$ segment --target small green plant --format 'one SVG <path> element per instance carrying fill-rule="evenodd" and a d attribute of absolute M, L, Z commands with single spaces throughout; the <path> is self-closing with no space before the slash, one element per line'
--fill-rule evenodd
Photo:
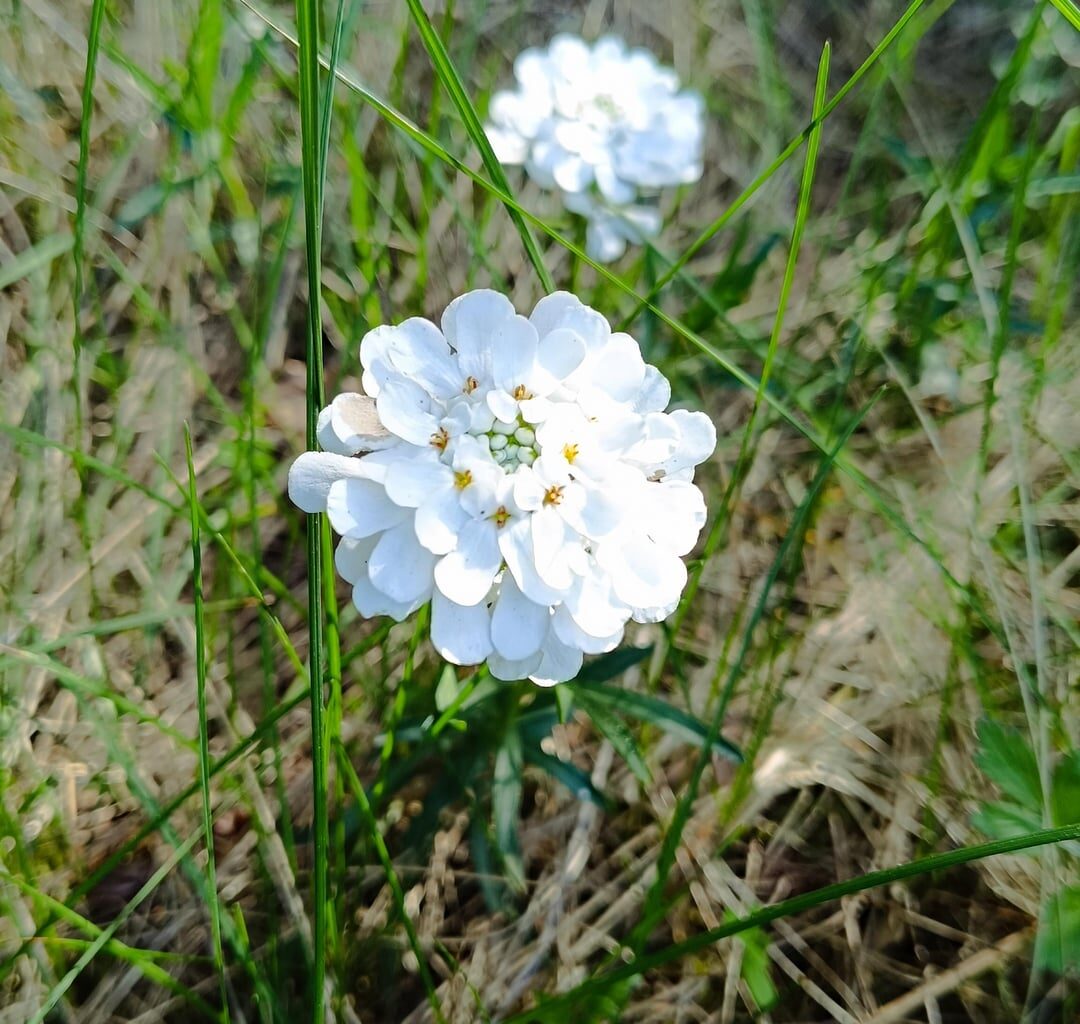
<path fill-rule="evenodd" d="M 1042 828 L 1047 817 L 1052 825 L 1064 826 L 1080 822 L 1080 750 L 1073 749 L 1061 755 L 1050 773 L 1049 792 L 1045 794 L 1036 757 L 1029 743 L 1019 732 L 986 719 L 980 724 L 978 733 L 980 745 L 977 763 L 986 775 L 1003 793 L 1001 800 L 984 801 L 971 820 L 975 827 L 994 839 L 1012 838 Z M 1080 972 L 1080 885 L 1065 885 L 1046 897 L 1041 911 L 1033 961 L 1035 970 L 1060 975 Z M 1066 849 L 1063 856 L 1072 858 L 1075 869 L 1075 851 Z"/>

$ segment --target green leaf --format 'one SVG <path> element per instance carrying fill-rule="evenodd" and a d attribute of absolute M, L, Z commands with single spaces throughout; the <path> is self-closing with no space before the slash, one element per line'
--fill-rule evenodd
<path fill-rule="evenodd" d="M 434 696 L 436 708 L 439 712 L 445 712 L 453 703 L 461 689 L 453 666 L 448 664 L 444 666 L 437 683 Z"/>
<path fill-rule="evenodd" d="M 701 746 L 708 741 L 709 727 L 691 714 L 656 697 L 593 683 L 587 689 L 587 699 L 602 703 L 623 714 L 651 724 L 696 746 Z M 716 737 L 712 745 L 713 752 L 740 764 L 744 758 L 738 747 L 721 737 Z M 573 691 L 580 701 L 583 689 L 575 685 Z"/>
<path fill-rule="evenodd" d="M 533 746 L 526 745 L 522 748 L 524 761 L 542 770 L 564 786 L 579 800 L 587 800 L 603 808 L 608 806 L 609 802 L 601 792 L 593 785 L 589 774 L 571 763 L 565 762 Z"/>
<path fill-rule="evenodd" d="M 1041 816 L 1036 812 L 1022 807 L 1015 803 L 1002 801 L 985 802 L 979 811 L 972 816 L 972 825 L 993 839 L 1004 839 L 1028 833 L 1038 828 L 1041 824 Z"/>
<path fill-rule="evenodd" d="M 979 766 L 1000 789 L 1023 807 L 1038 808 L 1042 806 L 1042 791 L 1036 759 L 1030 747 L 1017 731 L 1002 727 L 988 718 L 980 723 L 978 730 L 980 749 L 976 759 Z"/>
<path fill-rule="evenodd" d="M 495 757 L 492 797 L 492 811 L 495 841 L 500 851 L 508 880 L 519 890 L 524 887 L 524 874 L 518 839 L 518 825 L 521 813 L 523 752 L 520 734 L 516 728 L 511 728 L 505 735 Z"/>
<path fill-rule="evenodd" d="M 1054 770 L 1052 784 L 1051 804 L 1054 824 L 1063 825 L 1080 822 L 1080 750 L 1073 750 L 1062 758 Z"/>
<path fill-rule="evenodd" d="M 653 648 L 652 645 L 645 647 L 628 647 L 620 648 L 599 657 L 585 665 L 574 680 L 575 683 L 592 683 L 603 682 L 616 677 L 651 655 Z"/>
<path fill-rule="evenodd" d="M 636 777 L 646 786 L 652 781 L 650 772 L 629 729 L 613 711 L 608 703 L 594 699 L 588 691 L 576 690 L 578 704 L 589 716 L 597 730 L 610 742 L 617 753 L 622 757 Z"/>
<path fill-rule="evenodd" d="M 779 998 L 779 993 L 771 978 L 771 966 L 768 954 L 769 938 L 761 928 L 755 928 L 743 933 L 735 940 L 741 942 L 744 948 L 741 970 L 741 976 L 746 983 L 752 997 L 759 1010 L 767 1011 L 775 1006 Z M 727 914 L 727 920 L 735 920 L 734 915 Z"/>
<path fill-rule="evenodd" d="M 1048 971 L 1056 975 L 1080 975 L 1080 886 L 1075 885 L 1063 888 L 1048 899 L 1041 914 L 1034 954 L 1034 965 L 1036 970 Z"/>

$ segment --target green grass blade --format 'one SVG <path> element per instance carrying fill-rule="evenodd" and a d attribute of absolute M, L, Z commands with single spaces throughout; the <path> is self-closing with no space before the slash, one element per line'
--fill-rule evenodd
<path fill-rule="evenodd" d="M 228 1002 L 225 966 L 221 934 L 221 912 L 216 877 L 212 805 L 210 782 L 209 726 L 206 699 L 206 649 L 201 540 L 200 531 L 200 507 L 198 501 L 190 425 L 185 424 L 184 436 L 187 467 L 192 559 L 193 563 L 192 576 L 195 640 L 196 698 L 199 731 L 198 744 L 199 780 L 202 797 L 203 835 L 207 857 L 207 889 L 213 954 L 221 992 L 223 1019 L 227 1017 Z"/>
<path fill-rule="evenodd" d="M 177 864 L 194 846 L 199 836 L 193 835 L 159 867 L 105 928 L 100 931 L 86 947 L 75 963 L 52 989 L 41 1008 L 27 1024 L 43 1024 L 51 1011 L 94 958 L 107 947 L 117 932 L 133 913 L 158 887 Z M 139 954 L 140 966 L 151 958 Z"/>
<path fill-rule="evenodd" d="M 675 276 L 753 197 L 794 154 L 827 117 L 835 110 L 890 47 L 923 5 L 926 0 L 912 0 L 902 15 L 859 67 L 800 134 L 791 140 L 773 160 L 727 208 L 724 212 L 706 228 L 656 282 L 646 296 L 624 321 L 620 328 L 625 330 L 649 305 Z"/>
<path fill-rule="evenodd" d="M 420 0 L 407 0 L 411 14 L 430 57 L 436 74 L 456 107 L 491 179 L 508 196 L 511 190 L 503 168 L 492 148 L 484 130 L 482 122 L 440 37 L 431 22 Z M 531 230 L 515 204 L 506 203 L 507 212 L 520 235 L 527 254 L 546 293 L 554 292 L 555 287 Z"/>
<path fill-rule="evenodd" d="M 861 411 L 853 417 L 829 454 L 820 463 L 814 477 L 778 550 L 744 631 L 741 647 L 729 671 L 725 686 L 711 720 L 706 740 L 696 761 L 686 788 L 678 801 L 672 821 L 665 834 L 657 865 L 657 878 L 649 892 L 636 934 L 639 943 L 644 942 L 651 923 L 662 913 L 666 880 L 675 863 L 677 850 L 697 796 L 705 770 L 710 760 L 712 745 L 719 737 L 727 710 L 749 653 L 755 632 L 767 610 L 769 596 L 783 569 L 793 548 L 800 543 L 808 523 L 810 513 L 832 470 L 837 456 L 883 392 L 879 391 Z"/>
<path fill-rule="evenodd" d="M 101 40 L 101 32 L 105 11 L 105 0 L 93 0 L 87 42 L 87 53 L 83 85 L 79 141 L 79 152 L 76 174 L 73 256 L 74 272 L 74 345 L 77 362 L 82 346 L 80 327 L 80 317 L 84 288 L 84 267 L 87 212 L 87 192 L 91 123 L 93 108 L 93 92 Z"/>
<path fill-rule="evenodd" d="M 441 1024 L 446 1024 L 427 962 L 427 957 L 405 905 L 405 895 L 366 791 L 343 748 L 336 746 L 339 768 L 363 818 L 391 891 L 395 909 L 404 927 L 409 945 L 418 963 L 418 968 L 428 1001 L 436 1020 Z"/>
<path fill-rule="evenodd" d="M 140 951 L 110 936 L 103 944 L 102 949 L 110 955 L 132 965 L 150 981 L 180 996 L 207 1019 L 216 1020 L 218 1016 L 216 1011 L 196 993 L 176 980 L 151 958 L 144 957 Z M 51 914 L 93 939 L 97 939 L 102 933 L 103 929 L 53 897 L 37 889 L 18 876 L 0 868 L 0 879 L 14 886 Z"/>
<path fill-rule="evenodd" d="M 327 517 L 320 516 L 322 554 L 323 600 L 325 616 L 324 631 L 326 654 L 326 682 L 329 690 L 324 721 L 325 780 L 328 786 L 330 753 L 341 734 L 343 706 L 339 613 L 336 597 L 333 539 Z M 329 73 L 322 104 L 319 145 L 319 170 L 320 176 L 318 222 L 321 228 L 323 220 L 326 172 L 328 162 L 336 77 L 344 25 L 344 0 L 338 0 L 329 65 Z M 332 900 L 331 888 L 338 894 L 335 915 L 339 919 L 346 912 L 342 901 L 346 869 L 345 830 L 344 816 L 339 814 L 335 824 L 332 848 L 327 834 L 327 901 Z M 339 775 L 335 779 L 333 798 L 335 806 L 340 807 L 343 801 L 343 781 Z M 327 937 L 332 950 L 337 954 L 339 943 L 336 929 L 329 927 Z M 328 791 L 327 826 L 329 830 L 330 796 Z M 333 867 L 333 888 L 329 883 L 331 862 Z"/>
<path fill-rule="evenodd" d="M 1076 5 L 1075 0 L 1051 0 L 1052 4 L 1059 12 L 1072 26 L 1075 30 L 1080 31 L 1080 6 Z"/>
<path fill-rule="evenodd" d="M 299 92 L 308 292 L 306 406 L 306 441 L 308 450 L 317 450 L 317 418 L 323 402 L 323 375 L 321 305 L 321 220 L 324 172 L 320 142 L 319 77 L 319 6 L 315 0 L 296 0 L 299 56 Z M 328 923 L 328 860 L 329 844 L 327 780 L 328 766 L 324 719 L 323 625 L 324 621 L 323 529 L 320 514 L 307 515 L 307 543 L 310 701 L 312 745 L 313 855 L 313 956 L 310 986 L 312 1024 L 324 1024 Z"/>
<path fill-rule="evenodd" d="M 21 280 L 47 265 L 59 256 L 73 249 L 74 241 L 70 235 L 54 234 L 47 237 L 20 252 L 12 258 L 6 261 L 0 269 L 0 291 Z"/>
<path fill-rule="evenodd" d="M 715 552 L 723 536 L 730 509 L 734 507 L 752 460 L 756 424 L 778 350 L 806 223 L 809 215 L 811 195 L 822 131 L 824 100 L 830 62 L 831 46 L 826 42 L 819 61 L 811 119 L 812 126 L 808 140 L 795 218 L 782 283 L 761 376 L 758 381 L 753 406 L 743 434 L 735 469 L 730 483 L 706 540 L 702 558 L 691 575 L 672 626 L 673 634 L 677 633 L 696 594 L 704 567 Z"/>
<path fill-rule="evenodd" d="M 894 867 L 871 872 L 843 882 L 832 884 L 760 909 L 752 913 L 604 972 L 565 994 L 557 996 L 526 1012 L 507 1019 L 503 1024 L 563 1024 L 568 1011 L 616 985 L 654 969 L 699 952 L 721 940 L 851 895 L 992 857 L 1016 853 L 1051 845 L 1080 840 L 1080 823 L 1041 830 L 1010 838 L 961 848 L 907 862 Z"/>

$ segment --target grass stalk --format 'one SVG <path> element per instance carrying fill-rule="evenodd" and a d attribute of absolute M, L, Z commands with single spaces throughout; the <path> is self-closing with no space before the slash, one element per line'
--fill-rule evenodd
<path fill-rule="evenodd" d="M 511 190 L 502 165 L 493 151 L 478 113 L 471 101 L 460 76 L 420 0 L 407 0 L 409 10 L 431 60 L 434 71 L 456 107 L 470 137 L 477 149 L 491 181 L 509 197 Z M 550 293 L 555 290 L 555 286 L 530 228 L 514 203 L 506 203 L 507 212 L 521 237 L 524 248 L 545 292 Z"/>
<path fill-rule="evenodd" d="M 190 518 L 195 642 L 196 702 L 198 721 L 198 748 L 199 780 L 202 799 L 203 834 L 207 859 L 206 871 L 212 950 L 219 981 L 222 1004 L 221 1021 L 228 1020 L 228 997 L 221 929 L 221 910 L 216 878 L 212 799 L 210 783 L 211 763 L 209 748 L 209 721 L 206 696 L 206 647 L 200 517 L 190 426 L 186 423 L 184 432 Z"/>
<path fill-rule="evenodd" d="M 323 378 L 321 300 L 321 220 L 324 172 L 320 134 L 319 83 L 319 8 L 315 0 L 296 0 L 299 61 L 299 99 L 308 291 L 306 365 L 306 443 L 309 450 L 317 450 L 317 418 L 323 403 Z M 324 716 L 324 614 L 323 530 L 320 513 L 307 516 L 307 544 L 310 708 L 311 716 L 313 825 L 313 945 L 310 984 L 311 1022 L 323 1024 L 325 1013 L 326 964 L 329 907 L 328 888 L 329 831 L 328 826 L 328 761 Z"/>
<path fill-rule="evenodd" d="M 1080 840 L 1080 823 L 1041 830 L 987 843 L 967 846 L 907 862 L 894 867 L 875 871 L 841 882 L 829 885 L 766 907 L 606 971 L 564 994 L 551 998 L 535 1008 L 507 1019 L 503 1024 L 563 1024 L 569 1010 L 583 1005 L 620 983 L 706 949 L 719 941 L 843 898 L 847 896 L 986 859 Z"/>

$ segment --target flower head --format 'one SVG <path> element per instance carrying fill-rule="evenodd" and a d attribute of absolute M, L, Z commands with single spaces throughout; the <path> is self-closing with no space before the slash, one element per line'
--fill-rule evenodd
<path fill-rule="evenodd" d="M 592 257 L 610 261 L 623 253 L 627 241 L 638 242 L 657 233 L 661 223 L 656 209 L 640 199 L 661 188 L 697 181 L 702 174 L 703 104 L 699 94 L 680 89 L 676 72 L 662 66 L 644 49 L 627 50 L 621 41 L 607 36 L 591 46 L 575 36 L 557 35 L 546 50 L 528 49 L 520 54 L 514 64 L 517 89 L 496 93 L 491 100 L 487 132 L 496 153 L 505 164 L 523 164 L 531 177 L 544 187 L 560 189 L 569 208 L 589 219 L 587 246 Z"/>
<path fill-rule="evenodd" d="M 462 295 L 446 308 L 440 328 L 420 317 L 370 331 L 360 345 L 365 395 L 339 395 L 320 418 L 321 452 L 302 453 L 289 472 L 289 496 L 305 512 L 326 511 L 341 540 L 336 553 L 337 570 L 353 587 L 353 601 L 362 614 L 402 618 L 431 600 L 431 639 L 442 656 L 456 664 L 486 663 L 500 679 L 530 678 L 545 685 L 574 678 L 586 653 L 603 653 L 620 643 L 627 620 L 660 621 L 674 609 L 687 579 L 682 557 L 693 547 L 705 519 L 705 500 L 692 482 L 694 468 L 715 448 L 715 429 L 705 414 L 679 410 L 665 414 L 671 391 L 663 375 L 643 361 L 637 344 L 629 335 L 612 332 L 606 319 L 565 292 L 546 297 L 526 319 L 496 292 L 481 290 Z"/>

